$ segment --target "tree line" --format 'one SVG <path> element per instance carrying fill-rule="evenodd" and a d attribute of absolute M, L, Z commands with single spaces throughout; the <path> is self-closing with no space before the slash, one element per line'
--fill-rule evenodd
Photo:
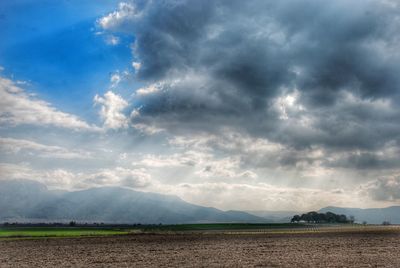
<path fill-rule="evenodd" d="M 349 219 L 346 215 L 341 214 L 341 215 L 330 212 L 323 213 L 319 213 L 314 211 L 313 212 L 309 212 L 301 215 L 295 215 L 291 220 L 292 224 L 294 222 L 301 222 L 301 221 L 309 223 L 354 223 L 354 217 L 350 215 Z"/>

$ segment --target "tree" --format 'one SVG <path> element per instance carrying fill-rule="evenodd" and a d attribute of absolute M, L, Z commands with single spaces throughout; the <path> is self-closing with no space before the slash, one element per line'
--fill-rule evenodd
<path fill-rule="evenodd" d="M 300 216 L 298 215 L 297 215 L 293 216 L 293 218 L 291 220 L 292 224 L 294 222 L 299 222 L 300 220 Z"/>
<path fill-rule="evenodd" d="M 327 212 L 326 215 L 326 221 L 329 223 L 334 223 L 336 220 L 336 214 L 335 214 L 331 212 Z"/>
<path fill-rule="evenodd" d="M 335 214 L 331 212 L 323 213 L 319 213 L 314 211 L 304 214 L 300 215 L 302 216 L 296 215 L 292 217 L 291 222 L 295 222 L 304 221 L 310 223 L 310 222 L 315 223 L 345 223 L 354 222 L 354 217 L 351 219 L 347 219 L 347 215 L 341 215 Z"/>
<path fill-rule="evenodd" d="M 348 221 L 346 215 L 338 215 L 338 217 L 337 222 L 340 223 L 348 223 Z"/>

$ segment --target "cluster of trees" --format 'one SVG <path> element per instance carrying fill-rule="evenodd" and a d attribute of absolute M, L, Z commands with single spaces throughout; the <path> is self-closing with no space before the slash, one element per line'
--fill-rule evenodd
<path fill-rule="evenodd" d="M 355 218 L 351 215 L 348 219 L 346 215 L 339 215 L 331 212 L 323 213 L 314 212 L 309 212 L 305 214 L 299 215 L 295 215 L 291 220 L 291 222 L 299 222 L 301 221 L 311 223 L 353 223 Z"/>

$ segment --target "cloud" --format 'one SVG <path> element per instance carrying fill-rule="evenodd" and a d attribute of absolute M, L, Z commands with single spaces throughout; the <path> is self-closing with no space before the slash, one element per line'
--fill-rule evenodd
<path fill-rule="evenodd" d="M 164 156 L 160 155 L 147 155 L 143 156 L 141 160 L 137 162 L 134 162 L 133 165 L 140 165 L 145 166 L 151 168 L 157 168 L 187 166 L 192 166 L 196 165 L 199 160 L 198 154 L 194 154 L 190 152 L 186 152 L 183 154 L 176 154 Z"/>
<path fill-rule="evenodd" d="M 295 188 L 281 187 L 265 184 L 250 185 L 248 184 L 219 182 L 205 182 L 203 183 L 184 183 L 171 187 L 164 186 L 163 191 L 180 196 L 183 199 L 200 205 L 211 206 L 226 210 L 232 209 L 247 210 L 294 210 L 301 211 L 316 210 L 322 207 L 331 205 L 340 206 L 346 206 L 350 203 L 363 207 L 362 203 L 363 199 L 359 196 L 347 191 L 341 189 L 327 190 L 317 190 L 309 188 Z"/>
<path fill-rule="evenodd" d="M 234 154 L 231 156 L 218 156 L 210 151 L 205 147 L 202 148 L 198 147 L 197 150 L 187 150 L 183 152 L 165 155 L 148 154 L 140 156 L 137 160 L 132 162 L 132 166 L 142 166 L 153 170 L 158 169 L 162 172 L 168 169 L 184 171 L 187 171 L 186 176 L 192 177 L 203 180 L 218 181 L 228 180 L 237 181 L 243 180 L 249 182 L 258 177 L 256 173 L 250 170 L 242 170 L 240 158 Z M 187 181 L 191 179 L 188 178 L 182 178 Z"/>
<path fill-rule="evenodd" d="M 100 130 L 96 126 L 90 125 L 77 117 L 77 116 L 59 111 L 49 103 L 39 99 L 27 93 L 13 81 L 0 76 L 0 125 L 5 126 L 30 125 L 43 126 L 49 126 L 47 125 L 63 128 L 72 129 L 78 131 L 96 131 Z"/>
<path fill-rule="evenodd" d="M 135 74 L 136 73 L 140 70 L 141 66 L 141 63 L 139 62 L 132 62 L 132 66 L 135 70 Z"/>
<path fill-rule="evenodd" d="M 25 179 L 36 180 L 45 184 L 50 188 L 55 189 L 86 189 L 91 187 L 108 186 L 117 186 L 133 188 L 144 188 L 150 186 L 152 179 L 145 169 L 129 169 L 120 167 L 116 167 L 111 169 L 100 169 L 89 172 L 79 172 L 58 168 L 47 170 L 36 169 L 25 163 L 16 164 L 4 163 L 0 163 L 1 174 L 0 179 Z"/>
<path fill-rule="evenodd" d="M 116 94 L 111 91 L 107 91 L 103 97 L 96 95 L 94 99 L 95 104 L 101 105 L 100 115 L 104 122 L 104 128 L 108 129 L 112 129 L 127 128 L 128 126 L 128 118 L 124 115 L 123 110 L 129 105 L 121 96 Z"/>
<path fill-rule="evenodd" d="M 140 64 L 140 68 L 135 68 L 135 74 L 138 80 L 147 84 L 136 91 L 133 102 L 140 104 L 140 113 L 131 118 L 133 124 L 147 125 L 165 130 L 173 135 L 188 136 L 199 133 L 223 134 L 226 129 L 279 144 L 298 155 L 312 148 L 317 148 L 327 156 L 344 152 L 349 154 L 358 149 L 372 155 L 387 143 L 398 147 L 400 130 L 397 119 L 400 115 L 399 98 L 399 87 L 400 55 L 398 51 L 400 7 L 392 1 L 336 1 L 328 3 L 313 0 L 289 1 L 253 1 L 246 3 L 242 1 L 185 1 L 159 2 L 154 1 L 121 3 L 117 10 L 99 20 L 99 26 L 108 32 L 129 34 L 134 37 L 132 62 Z"/>
<path fill-rule="evenodd" d="M 142 188 L 150 185 L 151 177 L 146 171 L 145 169 L 128 169 L 120 167 L 117 167 L 113 169 L 104 169 L 97 172 L 89 175 L 84 179 L 83 183 L 90 185 L 105 186 L 113 186 L 117 185 L 129 187 L 134 188 Z"/>
<path fill-rule="evenodd" d="M 400 176 L 391 176 L 389 177 L 379 178 L 373 181 L 371 181 L 361 187 L 363 191 L 364 191 L 375 200 L 384 201 L 400 201 Z"/>
<path fill-rule="evenodd" d="M 136 92 L 137 95 L 142 96 L 148 95 L 156 93 L 161 90 L 160 87 L 160 86 L 153 84 L 143 88 L 139 88 Z"/>
<path fill-rule="evenodd" d="M 72 115 L 60 112 L 49 104 L 25 92 L 21 84 L 5 79 L 1 80 L 2 95 L 0 125 L 7 126 L 27 124 L 52 126 L 82 130 L 113 130 L 100 137 L 84 132 L 69 143 L 98 149 L 93 161 L 57 161 L 52 169 L 46 170 L 45 159 L 31 160 L 36 167 L 23 163 L 2 165 L 2 176 L 33 178 L 69 188 L 116 185 L 173 194 L 196 203 L 228 209 L 316 209 L 325 205 L 360 206 L 379 206 L 398 203 L 397 181 L 400 146 L 400 82 L 398 74 L 400 69 L 399 39 L 400 7 L 396 1 L 356 0 L 319 1 L 315 0 L 284 1 L 221 1 L 217 0 L 141 1 L 124 1 L 112 12 L 96 21 L 105 37 L 132 38 L 131 73 L 115 72 L 110 75 L 110 91 L 93 97 L 103 123 L 101 128 L 92 126 Z M 17 162 L 21 160 L 8 156 L 15 151 L 29 161 L 27 154 L 42 157 L 70 157 L 81 152 L 55 143 L 53 138 L 36 140 L 17 132 L 19 138 L 7 138 L 2 145 L 4 160 Z M 121 85 L 133 88 L 129 99 L 119 95 L 117 90 Z M 11 137 L 10 130 L 3 128 L 3 136 Z"/>
<path fill-rule="evenodd" d="M 121 82 L 122 78 L 120 74 L 118 73 L 114 73 L 116 74 L 112 74 L 110 80 L 110 81 L 112 85 L 112 87 L 115 87 L 116 86 Z"/>
<path fill-rule="evenodd" d="M 108 45 L 116 46 L 117 45 L 120 43 L 120 38 L 116 36 L 112 35 L 108 35 L 110 36 L 107 36 L 105 40 Z"/>
<path fill-rule="evenodd" d="M 93 157 L 90 152 L 79 150 L 71 150 L 58 146 L 51 146 L 42 144 L 32 141 L 23 139 L 19 139 L 9 138 L 0 137 L 0 148 L 3 153 L 11 153 L 16 154 L 20 153 L 47 158 L 73 159 L 88 159 Z"/>
<path fill-rule="evenodd" d="M 132 17 L 137 16 L 137 12 L 136 11 L 135 6 L 129 3 L 121 2 L 118 7 L 118 10 L 111 13 L 106 16 L 103 17 L 96 22 L 104 29 L 113 29 L 119 27 L 123 27 L 126 19 Z"/>
<path fill-rule="evenodd" d="M 209 163 L 213 157 L 220 156 L 230 157 L 231 167 L 245 169 L 259 169 L 268 168 L 272 169 L 285 168 L 299 169 L 303 165 L 313 166 L 314 170 L 317 167 L 312 165 L 325 159 L 326 153 L 319 147 L 308 148 L 301 150 L 297 150 L 288 146 L 270 141 L 270 140 L 236 132 L 231 129 L 225 129 L 224 134 L 214 135 L 193 135 L 189 137 L 183 136 L 176 136 L 168 141 L 170 145 L 185 150 L 195 150 L 208 156 L 204 163 Z"/>
<path fill-rule="evenodd" d="M 29 164 L 25 163 L 14 164 L 6 163 L 0 163 L 0 167 L 1 173 L 0 179 L 8 180 L 13 179 L 24 179 L 35 180 L 43 183 L 47 185 L 48 187 L 58 189 L 73 189 L 76 182 L 76 174 L 72 173 L 63 169 L 43 170 L 39 170 L 31 167 Z"/>

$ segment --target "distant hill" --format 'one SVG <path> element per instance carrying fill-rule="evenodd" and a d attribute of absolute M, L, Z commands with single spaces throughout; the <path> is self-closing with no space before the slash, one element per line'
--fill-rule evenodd
<path fill-rule="evenodd" d="M 393 224 L 400 224 L 400 206 L 391 206 L 393 207 L 379 208 L 369 208 L 365 209 L 355 208 L 328 207 L 323 208 L 318 211 L 325 213 L 329 211 L 338 214 L 343 214 L 347 216 L 354 216 L 356 221 L 360 223 L 364 221 L 371 224 L 380 224 L 384 221 L 388 221 Z"/>
<path fill-rule="evenodd" d="M 72 192 L 62 191 L 51 191 L 43 184 L 28 180 L 9 180 L 0 182 L 0 221 L 39 222 L 53 222 L 58 221 L 63 222 L 72 220 L 82 222 L 126 223 L 159 224 L 218 222 L 266 222 L 264 218 L 239 211 L 223 211 L 213 208 L 190 204 L 175 196 L 135 191 L 129 189 L 114 187 L 104 187 Z"/>
<path fill-rule="evenodd" d="M 388 221 L 393 224 L 400 224 L 400 206 L 395 206 L 384 208 L 369 208 L 365 209 L 355 208 L 345 208 L 329 206 L 323 208 L 318 211 L 320 213 L 332 212 L 336 214 L 343 214 L 349 217 L 354 215 L 356 222 L 361 223 L 364 221 L 371 224 L 380 224 L 384 221 Z M 290 222 L 294 215 L 300 215 L 305 212 L 293 211 L 245 211 L 253 215 L 267 219 L 268 222 Z"/>
<path fill-rule="evenodd" d="M 301 212 L 295 211 L 269 211 L 256 210 L 252 211 L 246 211 L 246 212 L 256 216 L 264 218 L 268 220 L 268 222 L 272 222 L 281 223 L 290 222 L 293 216 L 297 214 L 301 214 Z"/>

